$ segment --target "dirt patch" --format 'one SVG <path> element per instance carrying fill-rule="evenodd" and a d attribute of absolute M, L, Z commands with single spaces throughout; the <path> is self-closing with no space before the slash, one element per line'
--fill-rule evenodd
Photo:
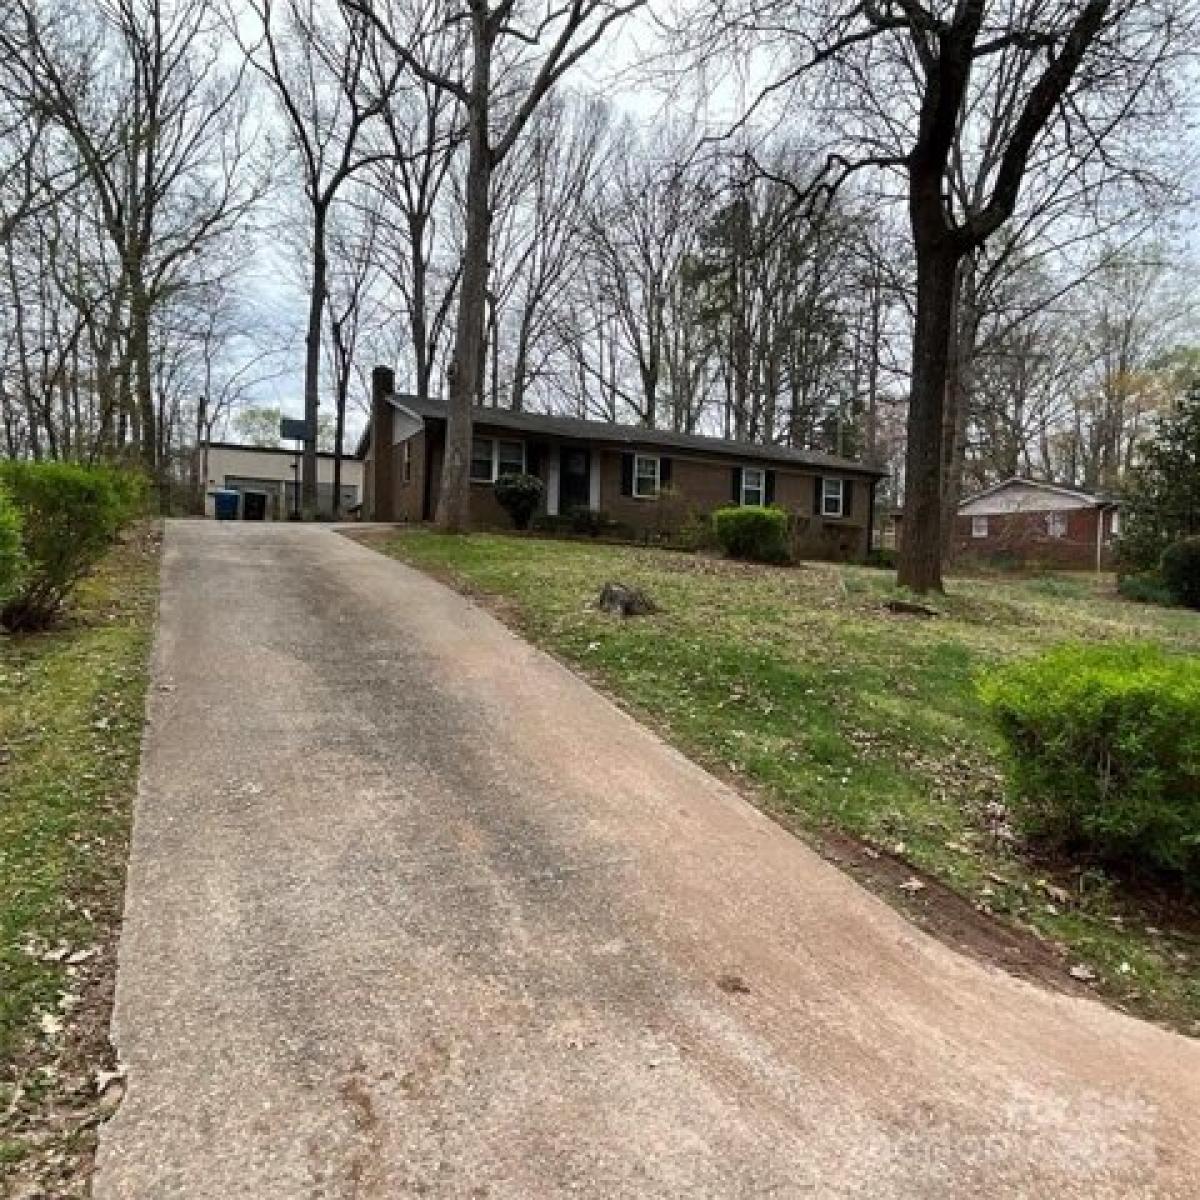
<path fill-rule="evenodd" d="M 976 908 L 969 899 L 901 859 L 844 834 L 830 831 L 806 838 L 829 861 L 838 866 L 947 945 L 978 960 L 1066 994 L 1087 995 L 1093 992 L 1069 974 L 1070 964 L 1066 956 L 1054 946 L 1026 930 L 1018 929 Z"/>

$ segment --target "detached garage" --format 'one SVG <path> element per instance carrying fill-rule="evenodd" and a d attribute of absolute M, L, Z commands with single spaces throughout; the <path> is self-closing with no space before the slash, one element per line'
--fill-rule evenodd
<path fill-rule="evenodd" d="M 248 520 L 283 520 L 297 511 L 297 484 L 301 462 L 295 451 L 281 448 L 265 448 L 214 442 L 201 447 L 203 477 L 206 482 L 205 512 L 208 517 L 216 517 L 219 503 L 225 514 L 233 505 L 233 500 L 220 498 L 221 493 L 236 494 L 236 518 Z M 346 515 L 360 503 L 362 495 L 363 463 L 346 454 L 341 463 L 341 514 Z M 333 515 L 334 454 L 318 453 L 318 513 L 325 518 Z"/>

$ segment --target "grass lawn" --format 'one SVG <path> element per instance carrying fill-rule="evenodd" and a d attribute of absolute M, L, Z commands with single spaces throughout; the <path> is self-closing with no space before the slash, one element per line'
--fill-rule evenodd
<path fill-rule="evenodd" d="M 0 1194 L 24 1194 L 35 1182 L 42 1190 L 27 1193 L 59 1197 L 83 1195 L 94 1126 L 105 1109 L 97 1090 L 97 1074 L 112 1066 L 107 1033 L 132 802 L 136 784 L 148 657 L 157 589 L 157 532 L 141 528 L 115 550 L 83 587 L 77 607 L 58 631 L 27 637 L 0 636 Z"/>
<path fill-rule="evenodd" d="M 700 761 L 737 780 L 757 803 L 828 850 L 828 838 L 849 835 L 871 860 L 902 870 L 900 887 L 879 888 L 920 917 L 937 895 L 948 896 L 978 924 L 1020 929 L 1025 942 L 1051 960 L 1065 987 L 1085 982 L 1130 1010 L 1200 1034 L 1200 912 L 1142 889 L 1135 894 L 1100 872 L 1040 864 L 1027 857 L 1006 821 L 999 743 L 975 695 L 975 678 L 988 667 L 1068 639 L 1152 638 L 1178 650 L 1200 652 L 1200 614 L 1130 604 L 1114 595 L 1111 579 L 1056 576 L 1037 579 L 954 579 L 935 619 L 895 615 L 882 606 L 895 591 L 891 572 L 815 564 L 777 570 L 664 551 L 491 535 L 449 537 L 413 530 L 370 545 L 500 602 L 502 614 L 536 642 L 575 666 Z M 647 589 L 663 612 L 623 622 L 589 607 L 603 582 L 614 579 Z"/>

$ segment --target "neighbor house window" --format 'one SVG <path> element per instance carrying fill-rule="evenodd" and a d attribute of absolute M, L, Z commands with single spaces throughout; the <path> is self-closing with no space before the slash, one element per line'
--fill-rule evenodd
<path fill-rule="evenodd" d="M 477 437 L 473 439 L 470 469 L 470 478 L 472 482 L 493 483 L 500 475 L 525 473 L 524 442 L 482 437 Z"/>
<path fill-rule="evenodd" d="M 1111 512 L 1110 531 L 1111 536 L 1116 537 L 1120 535 L 1120 511 L 1115 509 Z"/>
<path fill-rule="evenodd" d="M 636 455 L 633 483 L 633 493 L 636 498 L 654 498 L 658 496 L 660 489 L 660 459 L 655 456 Z"/>
<path fill-rule="evenodd" d="M 1051 512 L 1046 515 L 1046 530 L 1049 537 L 1054 538 L 1062 538 L 1066 536 L 1068 523 L 1066 514 L 1061 512 Z"/>
<path fill-rule="evenodd" d="M 411 439 L 402 443 L 402 482 L 406 484 L 411 481 L 412 467 L 412 448 Z"/>
<path fill-rule="evenodd" d="M 984 516 L 973 516 L 971 520 L 971 536 L 975 539 L 986 539 L 989 535 L 989 523 L 988 518 L 985 514 Z"/>
<path fill-rule="evenodd" d="M 747 467 L 742 469 L 741 478 L 741 505 L 762 506 L 765 502 L 765 469 Z"/>
<path fill-rule="evenodd" d="M 844 481 L 840 479 L 824 478 L 822 484 L 822 494 L 821 515 L 827 517 L 842 517 L 844 513 Z"/>

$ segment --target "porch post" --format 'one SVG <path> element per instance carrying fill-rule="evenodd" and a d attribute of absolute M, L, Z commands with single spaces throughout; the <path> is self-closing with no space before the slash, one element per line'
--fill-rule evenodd
<path fill-rule="evenodd" d="M 560 483 L 562 446 L 556 444 L 551 447 L 546 466 L 546 511 L 549 516 L 558 516 L 560 507 Z"/>

